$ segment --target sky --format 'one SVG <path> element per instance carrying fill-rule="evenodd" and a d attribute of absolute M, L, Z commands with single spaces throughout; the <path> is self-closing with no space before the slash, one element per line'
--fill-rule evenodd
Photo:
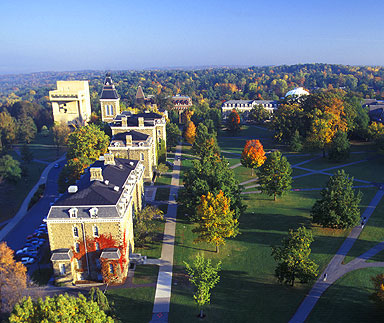
<path fill-rule="evenodd" d="M 308 0 L 304 1 L 270 0 L 239 0 L 235 1 L 197 0 L 148 0 L 144 1 L 120 0 L 49 0 L 0 0 L 0 74 L 23 73 L 47 71 L 104 70 L 140 69 L 180 67 L 275 65 L 305 63 L 331 63 L 355 65 L 384 65 L 384 20 L 382 16 L 384 9 L 384 0 Z"/>

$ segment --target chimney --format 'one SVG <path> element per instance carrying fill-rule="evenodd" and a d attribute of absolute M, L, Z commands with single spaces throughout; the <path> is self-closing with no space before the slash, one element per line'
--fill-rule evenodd
<path fill-rule="evenodd" d="M 126 135 L 126 146 L 128 147 L 132 146 L 132 135 Z"/>
<path fill-rule="evenodd" d="M 144 118 L 143 117 L 139 117 L 138 120 L 138 127 L 144 127 Z"/>
<path fill-rule="evenodd" d="M 104 165 L 115 165 L 114 155 L 111 153 L 105 153 L 104 156 Z"/>
<path fill-rule="evenodd" d="M 91 167 L 90 170 L 90 181 L 96 181 L 94 180 L 103 181 L 102 168 L 100 167 Z"/>
<path fill-rule="evenodd" d="M 121 117 L 122 127 L 127 127 L 127 116 L 123 116 Z"/>

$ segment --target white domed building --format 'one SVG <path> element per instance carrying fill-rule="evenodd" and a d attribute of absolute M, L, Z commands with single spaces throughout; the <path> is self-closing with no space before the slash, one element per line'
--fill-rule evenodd
<path fill-rule="evenodd" d="M 289 96 L 293 97 L 297 97 L 297 98 L 305 95 L 309 95 L 309 92 L 302 87 L 297 87 L 299 88 L 296 88 L 287 92 L 285 96 L 285 98 L 289 97 Z"/>

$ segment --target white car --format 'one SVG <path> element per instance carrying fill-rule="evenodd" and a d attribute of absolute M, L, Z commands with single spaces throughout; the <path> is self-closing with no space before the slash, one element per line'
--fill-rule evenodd
<path fill-rule="evenodd" d="M 25 253 L 26 251 L 27 253 L 28 248 L 24 247 L 26 248 L 21 249 L 16 251 L 16 255 L 20 255 Z"/>
<path fill-rule="evenodd" d="M 35 262 L 35 258 L 28 257 L 25 257 L 21 258 L 21 260 L 22 264 L 27 265 L 27 264 L 31 264 Z"/>

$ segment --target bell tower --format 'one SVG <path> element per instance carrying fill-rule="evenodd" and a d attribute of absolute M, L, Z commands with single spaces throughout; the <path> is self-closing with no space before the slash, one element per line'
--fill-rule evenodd
<path fill-rule="evenodd" d="M 115 117 L 120 114 L 120 108 L 119 103 L 120 99 L 118 95 L 114 85 L 111 77 L 108 72 L 105 79 L 103 88 L 100 99 L 101 113 L 102 117 L 102 121 L 107 122 L 112 122 Z"/>

